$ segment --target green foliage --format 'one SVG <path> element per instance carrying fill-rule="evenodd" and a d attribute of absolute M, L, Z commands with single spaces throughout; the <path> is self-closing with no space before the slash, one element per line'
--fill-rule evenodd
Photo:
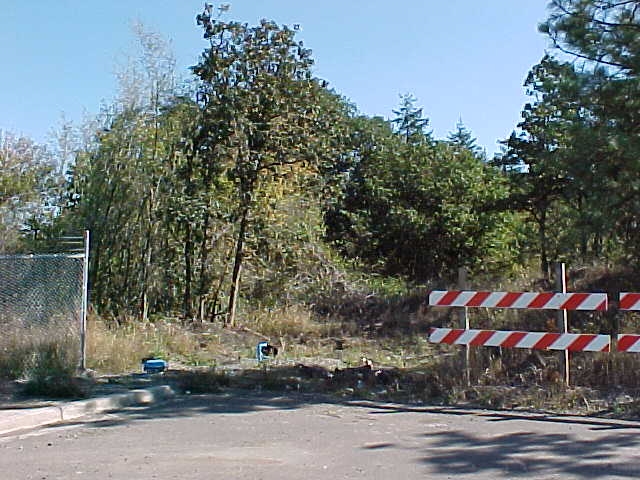
<path fill-rule="evenodd" d="M 478 158 L 484 160 L 486 156 L 484 151 L 476 144 L 476 138 L 474 138 L 470 130 L 463 124 L 461 118 L 456 125 L 456 130 L 450 133 L 446 140 L 455 148 L 461 150 L 466 150 L 468 151 Z"/>
<path fill-rule="evenodd" d="M 0 356 L 0 378 L 5 379 L 15 380 L 23 377 L 32 356 L 34 345 L 26 345 L 15 338 L 10 338 L 8 342 L 5 338 Z"/>
<path fill-rule="evenodd" d="M 526 105 L 522 113 L 523 121 L 518 124 L 519 134 L 513 133 L 505 143 L 507 147 L 506 154 L 491 162 L 504 169 L 512 185 L 510 196 L 505 204 L 506 208 L 515 208 L 528 212 L 537 229 L 537 250 L 540 254 L 542 272 L 547 273 L 550 251 L 554 249 L 553 240 L 558 238 L 549 231 L 554 223 L 553 218 L 554 209 L 561 197 L 569 191 L 571 181 L 563 160 L 564 149 L 559 148 L 566 138 L 566 131 L 565 127 L 575 113 L 564 112 L 558 105 L 563 101 L 563 94 L 571 89 L 575 89 L 577 79 L 572 70 L 546 56 L 540 64 L 533 68 L 525 83 L 529 93 L 534 99 L 536 103 Z"/>
<path fill-rule="evenodd" d="M 345 183 L 343 199 L 327 215 L 330 238 L 350 257 L 359 257 L 379 271 L 422 281 L 435 277 L 452 275 L 460 265 L 479 269 L 498 270 L 514 262 L 518 239 L 516 217 L 508 213 L 495 212 L 493 206 L 508 195 L 507 183 L 497 170 L 486 165 L 466 149 L 455 148 L 443 143 L 433 145 L 428 141 L 407 143 L 406 131 L 395 134 L 377 120 L 366 121 L 361 119 L 355 128 L 360 130 L 354 137 L 354 160 Z"/>
<path fill-rule="evenodd" d="M 627 75 L 636 75 L 640 73 L 638 59 L 640 55 L 640 44 L 637 39 L 639 22 L 638 1 L 584 0 L 552 0 L 549 5 L 551 12 L 548 20 L 540 25 L 540 31 L 547 34 L 552 40 L 555 47 L 565 53 L 590 63 L 597 63 Z"/>
<path fill-rule="evenodd" d="M 58 206 L 56 192 L 58 181 L 51 156 L 44 147 L 27 138 L 14 136 L 0 131 L 0 252 L 11 252 L 25 249 L 25 234 L 36 237 L 43 228 L 50 224 Z"/>
<path fill-rule="evenodd" d="M 640 58 L 636 40 L 638 25 L 636 2 L 608 2 L 596 0 L 554 0 L 551 4 L 551 16 L 540 28 L 552 38 L 557 48 L 576 57 L 579 61 L 570 63 L 547 56 L 531 70 L 525 85 L 533 101 L 524 108 L 518 134 L 514 133 L 506 143 L 507 151 L 496 163 L 508 170 L 513 192 L 506 207 L 515 206 L 528 214 L 537 231 L 536 249 L 540 257 L 542 270 L 546 274 L 550 260 L 587 261 L 599 259 L 634 261 L 638 253 L 638 181 L 640 170 L 639 156 L 640 152 L 637 93 L 640 86 L 637 76 L 637 63 Z"/>
<path fill-rule="evenodd" d="M 193 70 L 198 80 L 193 101 L 188 94 L 182 95 L 163 79 L 171 76 L 171 62 L 153 59 L 158 56 L 170 58 L 156 36 L 139 33 L 143 54 L 135 69 L 127 70 L 120 77 L 122 91 L 117 104 L 104 114 L 106 119 L 94 142 L 78 155 L 72 174 L 71 197 L 74 205 L 64 216 L 71 225 L 92 230 L 92 299 L 101 310 L 117 316 L 175 312 L 187 319 L 211 319 L 233 312 L 240 289 L 240 268 L 248 261 L 246 292 L 267 285 L 275 297 L 286 287 L 273 284 L 289 274 L 296 278 L 297 263 L 323 233 L 317 202 L 330 187 L 318 171 L 341 153 L 339 135 L 349 108 L 343 100 L 327 90 L 325 84 L 311 76 L 311 52 L 294 39 L 294 31 L 266 21 L 255 27 L 234 23 L 214 22 L 208 19 L 205 30 L 211 44 Z"/>
<path fill-rule="evenodd" d="M 558 48 L 578 59 L 571 63 L 547 55 L 533 67 L 524 85 L 531 100 L 525 105 L 516 131 L 506 140 L 504 153 L 488 163 L 461 120 L 446 140 L 433 139 L 428 120 L 412 95 L 404 95 L 392 121 L 357 114 L 357 108 L 327 88 L 327 83 L 314 77 L 312 54 L 288 27 L 264 20 L 255 26 L 213 19 L 210 5 L 197 18 L 208 44 L 196 66 L 194 91 L 176 89 L 173 58 L 161 37 L 138 29 L 140 57 L 119 74 L 121 92 L 79 150 L 63 128 L 59 150 L 53 153 L 30 141 L 3 135 L 0 140 L 0 251 L 42 247 L 41 238 L 86 228 L 92 231 L 91 274 L 92 298 L 97 310 L 123 323 L 118 329 L 93 328 L 104 340 L 92 346 L 94 367 L 119 370 L 138 368 L 140 358 L 151 353 L 187 364 L 207 364 L 222 351 L 228 356 L 244 350 L 251 357 L 253 345 L 232 343 L 237 331 L 224 328 L 208 352 L 209 337 L 152 318 L 175 314 L 188 321 L 233 320 L 240 302 L 243 327 L 280 340 L 294 355 L 327 350 L 326 338 L 367 329 L 370 335 L 412 327 L 406 313 L 423 301 L 423 292 L 410 295 L 417 284 L 452 281 L 458 267 L 469 267 L 476 278 L 504 278 L 537 257 L 545 275 L 552 260 L 581 262 L 607 259 L 636 265 L 640 256 L 640 48 L 636 2 L 611 2 L 603 0 L 552 0 L 550 19 L 541 26 Z M 41 349 L 6 336 L 0 358 L 0 375 L 11 378 L 28 377 L 27 391 L 32 394 L 79 397 L 85 391 L 74 375 L 73 348 L 45 343 Z M 433 374 L 419 373 L 407 388 L 410 394 L 445 397 L 459 365 L 449 356 Z M 230 381 L 213 370 L 184 376 L 183 390 L 213 391 Z M 62 210 L 62 180 L 72 163 L 67 209 Z M 492 374 L 491 359 L 478 375 L 505 379 L 502 363 Z M 264 381 L 279 387 L 290 385 L 265 371 Z M 476 390 L 477 401 L 493 405 L 495 398 Z M 518 328 L 516 316 L 504 315 L 501 321 L 508 327 Z M 359 358 L 367 351 L 353 348 L 346 358 Z M 406 365 L 406 338 L 397 356 Z M 520 354 L 512 354 L 512 365 L 522 365 Z"/>
<path fill-rule="evenodd" d="M 120 77 L 122 91 L 119 103 L 105 113 L 106 121 L 93 143 L 78 155 L 73 171 L 71 190 L 74 206 L 65 215 L 79 226 L 92 230 L 91 274 L 92 299 L 98 308 L 115 315 L 137 314 L 144 318 L 155 312 L 177 312 L 190 319 L 196 310 L 200 319 L 214 314 L 219 306 L 217 292 L 213 288 L 225 274 L 225 264 L 230 238 L 228 220 L 233 207 L 228 199 L 232 184 L 224 174 L 220 152 L 214 152 L 213 139 L 203 134 L 200 110 L 195 102 L 179 94 L 166 79 L 172 76 L 170 55 L 164 52 L 162 43 L 152 35 L 141 34 L 143 71 Z M 158 55 L 166 57 L 168 61 L 159 61 Z M 144 80 L 138 84 L 136 78 Z"/>
<path fill-rule="evenodd" d="M 428 130 L 429 122 L 411 95 L 404 95 L 392 121 L 357 115 L 355 107 L 326 88 L 326 83 L 313 77 L 311 53 L 290 28 L 265 20 L 254 26 L 215 19 L 207 8 L 197 18 L 208 44 L 193 72 L 197 78 L 194 92 L 179 92 L 170 80 L 172 63 L 159 38 L 139 31 L 143 54 L 135 69 L 120 78 L 124 89 L 94 142 L 78 155 L 73 174 L 74 209 L 64 216 L 69 225 L 93 230 L 93 300 L 116 315 L 179 312 L 185 319 L 233 319 L 239 296 L 266 307 L 309 301 L 313 292 L 328 292 L 346 265 L 361 265 L 371 274 L 421 281 L 453 275 L 458 267 L 466 265 L 477 272 L 508 273 L 531 252 L 540 257 L 543 272 L 552 259 L 632 258 L 639 251 L 638 195 L 638 86 L 633 65 L 634 45 L 625 45 L 634 14 L 621 4 L 601 12 L 602 1 L 552 1 L 552 15 L 544 28 L 562 48 L 581 54 L 586 62 L 579 68 L 547 56 L 532 70 L 525 85 L 532 99 L 525 107 L 519 128 L 505 143 L 505 154 L 487 163 L 470 131 L 460 122 L 445 141 L 436 141 Z M 335 245 L 344 257 L 342 265 L 330 249 Z M 611 32 L 602 31 L 603 20 L 615 23 Z"/>
<path fill-rule="evenodd" d="M 401 104 L 398 110 L 392 112 L 397 115 L 391 122 L 397 126 L 395 130 L 405 143 L 431 143 L 431 133 L 426 130 L 430 121 L 423 115 L 423 109 L 415 106 L 417 100 L 412 94 L 406 94 L 401 96 Z"/>
<path fill-rule="evenodd" d="M 216 150 L 227 162 L 224 168 L 228 177 L 235 187 L 235 212 L 236 226 L 234 251 L 232 261 L 227 322 L 234 323 L 236 305 L 240 287 L 241 270 L 246 256 L 246 245 L 252 229 L 263 220 L 267 207 L 263 202 L 268 200 L 274 183 L 281 182 L 287 185 L 279 190 L 282 195 L 296 194 L 294 186 L 317 174 L 319 165 L 334 154 L 335 136 L 339 125 L 332 109 L 325 109 L 327 93 L 322 83 L 313 77 L 311 51 L 295 39 L 295 31 L 265 20 L 253 28 L 233 21 L 229 23 L 212 20 L 206 8 L 197 18 L 211 44 L 193 70 L 200 81 L 198 96 L 203 115 L 202 138 L 215 139 L 209 150 Z"/>

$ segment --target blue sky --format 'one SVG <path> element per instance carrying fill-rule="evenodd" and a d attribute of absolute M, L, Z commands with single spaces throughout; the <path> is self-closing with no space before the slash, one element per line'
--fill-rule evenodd
<path fill-rule="evenodd" d="M 316 74 L 357 105 L 364 114 L 391 117 L 402 93 L 413 93 L 429 119 L 436 138 L 445 138 L 460 118 L 490 155 L 498 149 L 497 141 L 506 138 L 515 127 L 526 98 L 522 84 L 530 68 L 541 59 L 548 45 L 547 39 L 537 32 L 537 24 L 546 17 L 546 0 L 398 0 L 394 2 L 378 0 L 228 0 L 232 8 L 225 18 L 256 24 L 261 18 L 272 19 L 281 24 L 301 24 L 299 36 L 314 53 Z M 203 2 L 192 0 L 0 0 L 0 54 L 5 66 L 0 77 L 0 129 L 31 137 L 40 142 L 45 142 L 51 129 L 59 126 L 61 116 L 79 123 L 84 114 L 97 114 L 101 104 L 112 100 L 116 88 L 115 71 L 117 62 L 133 45 L 132 23 L 138 21 L 171 41 L 179 72 L 187 73 L 187 67 L 194 64 L 206 44 L 195 24 L 194 16 L 202 10 Z"/>

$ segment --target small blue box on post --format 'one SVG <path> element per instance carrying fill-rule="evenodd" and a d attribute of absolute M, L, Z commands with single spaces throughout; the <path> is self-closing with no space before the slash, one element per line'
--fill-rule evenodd
<path fill-rule="evenodd" d="M 272 345 L 265 341 L 259 343 L 256 347 L 256 358 L 258 362 L 262 362 L 278 355 L 278 348 Z"/>
<path fill-rule="evenodd" d="M 164 372 L 167 368 L 167 363 L 165 360 L 157 359 L 148 359 L 143 362 L 143 368 L 144 372 L 149 374 L 160 373 Z"/>
<path fill-rule="evenodd" d="M 264 353 L 268 344 L 268 342 L 264 341 L 259 343 L 258 344 L 256 348 L 256 358 L 258 362 L 261 362 L 270 357 Z"/>

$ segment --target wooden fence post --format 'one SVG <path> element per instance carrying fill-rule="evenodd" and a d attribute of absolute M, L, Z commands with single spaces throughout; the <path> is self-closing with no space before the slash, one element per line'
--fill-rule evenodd
<path fill-rule="evenodd" d="M 466 267 L 460 267 L 458 270 L 458 290 L 466 290 L 468 287 L 468 273 Z M 471 386 L 470 346 L 465 344 L 465 379 L 467 386 Z M 469 330 L 470 326 L 468 315 L 468 307 L 462 307 L 458 309 L 459 311 L 460 329 Z"/>
<path fill-rule="evenodd" d="M 564 263 L 556 263 L 555 268 L 555 276 L 556 290 L 561 293 L 567 293 L 566 278 L 566 269 Z M 567 310 L 559 309 L 557 313 L 558 330 L 562 333 L 568 333 L 568 321 Z M 564 377 L 566 385 L 570 387 L 570 357 L 568 349 L 563 351 L 564 360 Z"/>

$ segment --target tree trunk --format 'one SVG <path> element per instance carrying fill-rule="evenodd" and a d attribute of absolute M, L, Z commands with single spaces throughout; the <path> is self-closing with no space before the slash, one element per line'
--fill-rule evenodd
<path fill-rule="evenodd" d="M 186 226 L 186 235 L 184 247 L 185 277 L 185 283 L 183 307 L 185 318 L 190 320 L 192 317 L 192 300 L 191 295 L 192 273 L 193 245 L 191 224 L 187 221 Z"/>
<path fill-rule="evenodd" d="M 249 207 L 249 202 L 247 202 L 243 208 L 239 230 L 236 245 L 233 271 L 232 273 L 231 284 L 228 307 L 228 315 L 225 323 L 232 326 L 235 326 L 235 322 L 237 299 L 240 285 L 241 269 L 244 256 L 244 245 L 248 221 Z"/>
<path fill-rule="evenodd" d="M 549 269 L 548 250 L 548 246 L 546 228 L 546 210 L 542 210 L 540 213 L 539 224 L 539 239 L 540 243 L 541 263 L 541 272 L 545 279 L 550 279 Z"/>
<path fill-rule="evenodd" d="M 183 308 L 185 319 L 191 321 L 193 316 L 192 313 L 192 292 L 194 247 L 193 231 L 191 223 L 193 219 L 189 218 L 185 220 L 185 238 L 184 251 L 185 273 L 185 280 L 184 303 Z M 188 199 L 193 199 L 195 188 L 192 180 L 194 152 L 192 152 L 186 156 L 187 162 L 185 176 L 186 181 L 185 192 Z"/>
<path fill-rule="evenodd" d="M 220 304 L 220 293 L 222 289 L 226 276 L 228 269 L 228 263 L 224 262 L 223 270 L 220 276 L 217 287 L 213 295 L 212 299 L 212 303 L 209 315 L 210 322 L 214 321 L 216 316 L 220 313 L 218 311 L 218 307 Z M 223 314 L 226 312 L 222 312 L 219 314 Z M 227 258 L 226 256 L 223 258 Z"/>
<path fill-rule="evenodd" d="M 206 316 L 205 305 L 207 296 L 206 293 L 206 286 L 208 275 L 207 262 L 209 250 L 209 240 L 208 235 L 210 216 L 208 212 L 206 212 L 202 229 L 202 239 L 200 243 L 199 277 L 197 294 L 198 310 L 198 320 L 200 323 L 204 322 Z"/>

